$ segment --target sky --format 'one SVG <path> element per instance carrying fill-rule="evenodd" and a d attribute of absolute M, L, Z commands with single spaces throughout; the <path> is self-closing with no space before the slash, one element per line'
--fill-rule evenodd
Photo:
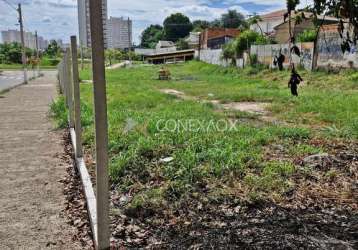
<path fill-rule="evenodd" d="M 192 20 L 202 19 L 210 21 L 219 17 L 229 9 L 235 9 L 246 15 L 254 13 L 264 13 L 285 8 L 285 4 L 286 0 L 108 0 L 108 16 L 131 18 L 133 21 L 133 38 L 135 43 L 138 44 L 140 40 L 140 35 L 143 30 L 151 24 L 162 24 L 165 17 L 173 13 L 182 12 Z M 0 30 L 14 29 L 18 29 L 17 22 L 17 12 L 4 2 L 6 1 L 15 6 L 19 3 L 23 5 L 23 10 L 25 30 L 34 32 L 35 30 L 46 39 L 61 39 L 65 42 L 68 42 L 71 35 L 78 34 L 77 7 L 77 0 L 0 0 Z M 301 5 L 309 4 L 311 0 L 301 0 Z"/>

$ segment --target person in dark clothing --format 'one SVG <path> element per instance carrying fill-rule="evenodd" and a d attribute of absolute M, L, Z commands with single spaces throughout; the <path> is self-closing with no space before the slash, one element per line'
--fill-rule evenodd
<path fill-rule="evenodd" d="M 285 60 L 285 56 L 283 55 L 281 51 L 280 52 L 280 53 L 276 60 L 277 60 L 277 64 L 279 68 L 280 71 L 284 70 L 283 69 L 283 64 Z"/>
<path fill-rule="evenodd" d="M 291 92 L 293 96 L 298 96 L 298 86 L 303 80 L 300 75 L 296 72 L 294 68 L 293 67 L 290 80 L 288 84 L 288 87 L 291 88 Z"/>

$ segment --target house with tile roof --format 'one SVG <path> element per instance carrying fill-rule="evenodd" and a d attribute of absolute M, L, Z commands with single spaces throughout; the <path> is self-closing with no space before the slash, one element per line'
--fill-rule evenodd
<path fill-rule="evenodd" d="M 284 16 L 286 12 L 287 14 L 287 10 L 283 9 L 284 10 L 280 10 L 272 12 L 262 15 L 260 15 L 261 21 L 256 24 L 250 25 L 250 29 L 256 32 L 260 33 L 262 32 L 269 35 L 270 34 L 274 32 L 274 28 L 278 25 L 284 22 Z"/>

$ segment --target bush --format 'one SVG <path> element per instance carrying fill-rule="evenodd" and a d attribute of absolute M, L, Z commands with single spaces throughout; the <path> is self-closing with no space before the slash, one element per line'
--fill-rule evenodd
<path fill-rule="evenodd" d="M 50 104 L 50 111 L 51 117 L 55 119 L 57 128 L 66 128 L 68 123 L 68 112 L 66 108 L 65 99 L 63 96 L 60 96 L 57 100 Z"/>
<path fill-rule="evenodd" d="M 317 36 L 317 32 L 315 30 L 309 29 L 307 30 L 306 30 L 300 34 L 299 33 L 298 40 L 300 42 L 313 42 L 315 41 Z"/>
<path fill-rule="evenodd" d="M 227 60 L 227 59 L 231 59 L 236 62 L 237 55 L 238 56 L 242 55 L 245 51 L 249 50 L 251 45 L 254 44 L 262 45 L 271 43 L 270 42 L 270 40 L 264 36 L 256 32 L 249 30 L 245 30 L 247 31 L 242 32 L 239 37 L 232 41 L 224 47 L 223 54 L 223 58 Z"/>
<path fill-rule="evenodd" d="M 180 50 L 184 50 L 189 49 L 189 45 L 187 41 L 184 39 L 183 38 L 179 39 L 176 43 L 177 49 Z"/>
<path fill-rule="evenodd" d="M 60 62 L 60 60 L 56 58 L 52 58 L 44 57 L 41 60 L 41 64 L 39 65 L 44 66 L 57 66 Z"/>
<path fill-rule="evenodd" d="M 21 64 L 22 62 L 22 49 L 21 44 L 14 42 L 16 43 L 10 43 L 0 44 L 0 63 L 3 64 Z M 26 48 L 26 53 L 27 57 L 29 57 L 33 54 L 33 50 Z"/>
<path fill-rule="evenodd" d="M 250 56 L 250 62 L 251 66 L 256 66 L 258 63 L 258 56 L 255 54 L 251 55 Z"/>

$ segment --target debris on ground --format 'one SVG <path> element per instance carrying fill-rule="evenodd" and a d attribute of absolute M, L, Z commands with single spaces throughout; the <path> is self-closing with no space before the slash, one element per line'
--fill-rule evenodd
<path fill-rule="evenodd" d="M 250 201 L 243 199 L 240 193 L 236 194 L 222 195 L 213 200 L 206 195 L 195 195 L 201 193 L 205 194 L 211 191 L 206 187 L 177 202 L 161 204 L 159 208 L 150 206 L 128 207 L 134 196 L 135 190 L 122 194 L 116 187 L 112 186 L 111 218 L 112 240 L 113 245 L 120 248 L 175 249 L 288 249 L 358 249 L 358 189 L 357 185 L 358 175 L 358 143 L 346 141 L 331 141 L 314 138 L 304 142 L 311 145 L 322 145 L 326 153 L 298 155 L 293 158 L 287 147 L 278 143 L 267 148 L 265 161 L 276 160 L 292 160 L 297 167 L 297 172 L 291 179 L 293 186 L 279 202 L 258 199 Z M 307 167 L 310 171 L 303 171 Z"/>
<path fill-rule="evenodd" d="M 311 168 L 321 168 L 321 169 L 331 165 L 335 163 L 333 162 L 337 162 L 337 159 L 336 159 L 332 156 L 326 153 L 322 153 L 320 154 L 310 155 L 303 159 L 303 164 Z"/>
<path fill-rule="evenodd" d="M 65 152 L 62 157 L 63 161 L 67 163 L 67 168 L 66 170 L 68 174 L 61 182 L 64 184 L 64 193 L 66 197 L 66 206 L 63 212 L 68 219 L 68 223 L 73 226 L 77 229 L 77 234 L 73 236 L 73 241 L 81 242 L 83 249 L 94 249 L 92 234 L 88 215 L 87 210 L 86 201 L 80 178 L 74 166 L 74 155 L 71 143 L 70 136 L 68 132 L 64 132 L 63 138 L 65 143 L 64 148 L 65 148 Z"/>
<path fill-rule="evenodd" d="M 159 73 L 159 80 L 170 80 L 171 78 L 171 74 L 169 70 L 169 69 L 163 67 L 159 70 L 158 75 Z"/>

